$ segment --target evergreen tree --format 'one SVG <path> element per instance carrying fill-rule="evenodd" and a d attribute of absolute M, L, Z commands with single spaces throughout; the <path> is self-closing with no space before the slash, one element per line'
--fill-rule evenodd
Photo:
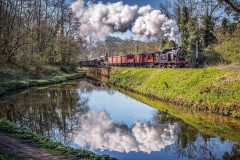
<path fill-rule="evenodd" d="M 202 26 L 201 30 L 202 38 L 203 47 L 207 48 L 210 45 L 216 42 L 216 38 L 214 34 L 214 29 L 215 23 L 214 25 L 213 17 L 212 17 L 207 14 L 208 15 L 203 16 L 202 19 Z"/>
<path fill-rule="evenodd" d="M 189 44 L 188 46 L 188 50 L 193 51 L 195 52 L 196 50 L 196 44 L 199 38 L 198 33 L 198 23 L 196 18 L 191 18 L 189 21 L 187 26 L 189 31 L 188 44 Z"/>
<path fill-rule="evenodd" d="M 181 39 L 182 47 L 185 51 L 186 50 L 188 49 L 188 45 L 189 31 L 187 25 L 189 21 L 189 11 L 187 7 L 183 7 L 180 13 L 178 23 L 181 36 Z"/>

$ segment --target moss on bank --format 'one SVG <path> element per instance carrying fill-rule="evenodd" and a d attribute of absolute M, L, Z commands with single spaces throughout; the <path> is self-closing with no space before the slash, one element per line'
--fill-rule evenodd
<path fill-rule="evenodd" d="M 0 96 L 10 91 L 13 91 L 19 89 L 23 89 L 31 87 L 40 86 L 51 84 L 64 82 L 64 81 L 77 79 L 81 78 L 85 76 L 85 72 L 83 71 L 78 71 L 80 72 L 70 73 L 65 73 L 63 72 L 57 73 L 53 75 L 44 75 L 40 78 L 33 78 L 30 76 L 25 76 L 21 77 L 9 75 L 5 73 L 1 73 L 0 71 Z"/>
<path fill-rule="evenodd" d="M 111 72 L 111 76 L 109 80 L 110 84 L 134 91 L 139 93 L 160 99 L 169 102 L 197 109 L 204 111 L 208 111 L 214 113 L 240 118 L 240 72 L 235 70 L 223 70 L 215 68 L 197 69 L 166 69 L 144 68 L 112 68 Z"/>
<path fill-rule="evenodd" d="M 27 129 L 21 128 L 5 119 L 0 119 L 0 131 L 9 134 L 17 139 L 19 139 L 35 147 L 39 148 L 46 149 L 50 152 L 56 155 L 60 155 L 69 157 L 71 159 L 75 159 L 94 160 L 113 160 L 116 158 L 113 158 L 107 155 L 99 155 L 89 151 L 77 149 L 74 149 L 70 147 L 64 145 L 59 142 L 55 142 L 48 138 L 35 133 L 31 132 Z M 0 158 L 10 157 L 9 156 L 9 154 L 5 153 L 5 155 L 0 156 Z M 13 158 L 17 157 L 14 154 Z"/>

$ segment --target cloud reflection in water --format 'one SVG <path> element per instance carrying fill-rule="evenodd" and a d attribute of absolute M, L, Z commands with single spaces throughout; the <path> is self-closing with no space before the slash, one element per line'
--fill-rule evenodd
<path fill-rule="evenodd" d="M 180 126 L 176 123 L 172 124 L 160 124 L 158 123 L 154 124 L 146 123 L 148 124 L 137 123 L 130 127 L 126 125 L 122 124 L 118 124 L 111 119 L 109 115 L 105 112 L 100 112 L 92 111 L 80 117 L 79 127 L 75 130 L 73 137 L 74 143 L 83 147 L 90 147 L 91 150 L 96 150 L 98 149 L 103 150 L 107 149 L 112 151 L 125 152 L 127 153 L 133 151 L 137 152 L 142 151 L 140 152 L 150 153 L 154 151 L 159 151 L 169 145 L 173 144 L 177 139 L 177 134 Z"/>

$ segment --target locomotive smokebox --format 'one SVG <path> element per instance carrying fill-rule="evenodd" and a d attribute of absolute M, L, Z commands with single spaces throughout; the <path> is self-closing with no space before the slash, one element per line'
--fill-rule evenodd
<path fill-rule="evenodd" d="M 186 55 L 185 51 L 184 51 L 181 49 L 180 48 L 177 52 L 177 57 L 180 59 L 182 59 L 186 57 Z"/>

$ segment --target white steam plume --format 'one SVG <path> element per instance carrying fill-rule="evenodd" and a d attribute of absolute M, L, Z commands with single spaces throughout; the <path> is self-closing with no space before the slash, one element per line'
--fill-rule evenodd
<path fill-rule="evenodd" d="M 80 23 L 80 34 L 89 41 L 91 37 L 95 41 L 100 40 L 104 40 L 109 33 L 118 32 L 124 32 L 130 30 L 137 35 L 149 37 L 156 37 L 156 36 L 173 40 L 177 43 L 179 43 L 179 35 L 178 28 L 175 22 L 167 18 L 166 15 L 162 14 L 161 11 L 153 9 L 150 5 L 139 7 L 137 5 L 131 6 L 124 4 L 121 0 L 120 2 L 104 4 L 101 2 L 94 4 L 90 2 L 85 7 L 83 0 L 76 0 L 71 6 L 72 9 L 76 14 L 79 19 Z"/>
<path fill-rule="evenodd" d="M 159 151 L 169 145 L 173 144 L 177 139 L 177 135 L 179 127 L 177 123 L 171 125 L 167 124 L 142 124 L 138 123 L 131 127 L 122 124 L 118 124 L 111 120 L 109 115 L 105 112 L 97 112 L 93 111 L 88 113 L 80 118 L 80 125 L 79 123 L 80 128 L 76 128 L 73 137 L 75 143 L 83 147 L 88 146 L 93 150 L 98 150 L 96 149 L 104 150 L 104 149 L 121 152 L 125 152 L 127 153 L 132 151 L 136 152 L 141 151 L 141 152 L 150 153 L 153 151 Z"/>

